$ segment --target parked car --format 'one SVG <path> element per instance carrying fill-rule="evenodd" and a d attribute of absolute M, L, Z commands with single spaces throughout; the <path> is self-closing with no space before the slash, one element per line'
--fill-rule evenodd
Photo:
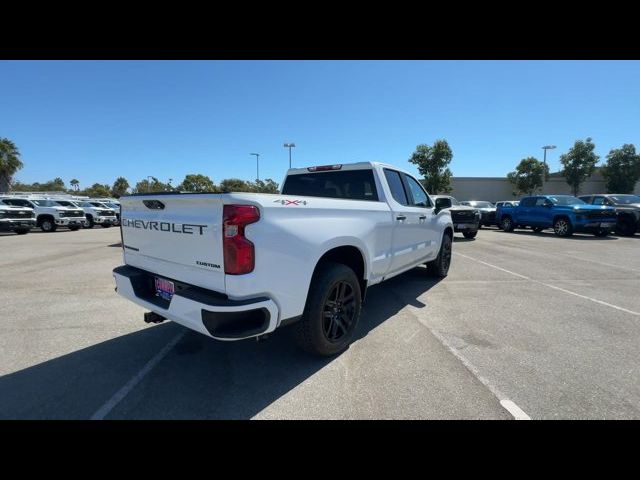
<path fill-rule="evenodd" d="M 14 232 L 20 235 L 29 233 L 31 229 L 36 226 L 36 220 L 33 208 L 12 206 L 7 205 L 0 203 L 0 231 L 5 232 Z"/>
<path fill-rule="evenodd" d="M 44 232 L 53 232 L 59 227 L 66 227 L 73 231 L 80 229 L 85 222 L 84 212 L 76 207 L 64 207 L 49 199 L 34 197 L 24 198 L 16 196 L 2 196 L 0 199 L 1 204 L 32 208 L 36 216 L 36 224 Z"/>
<path fill-rule="evenodd" d="M 481 215 L 480 226 L 492 226 L 496 225 L 496 207 L 493 203 L 486 201 L 461 201 L 460 203 L 461 205 L 473 207 L 479 211 Z"/>
<path fill-rule="evenodd" d="M 556 235 L 561 236 L 569 236 L 576 232 L 587 232 L 602 237 L 607 236 L 616 224 L 616 212 L 612 207 L 590 205 L 575 197 L 567 195 L 539 195 L 522 198 L 517 207 L 502 206 L 498 207 L 497 217 L 502 229 L 507 232 L 512 232 L 515 228 L 530 227 L 536 232 L 540 232 L 545 228 L 553 228 Z"/>
<path fill-rule="evenodd" d="M 589 204 L 596 205 L 602 205 L 614 207 L 617 214 L 617 221 L 615 231 L 618 235 L 627 236 L 633 236 L 640 228 L 640 196 L 629 194 L 598 194 L 594 195 L 579 196 L 579 198 Z"/>
<path fill-rule="evenodd" d="M 496 209 L 496 211 L 499 206 L 517 206 L 519 203 L 519 201 L 499 201 L 495 203 Z"/>
<path fill-rule="evenodd" d="M 119 225 L 120 219 L 120 205 L 118 202 L 108 201 L 103 201 L 105 202 L 100 202 L 108 208 L 114 210 L 116 218 L 116 223 L 115 221 L 114 225 Z"/>
<path fill-rule="evenodd" d="M 92 228 L 96 225 L 100 225 L 104 228 L 112 227 L 117 221 L 116 211 L 99 202 L 91 201 L 75 201 L 74 204 L 83 209 L 87 220 L 85 228 Z M 61 202 L 71 203 L 69 201 L 58 201 Z"/>
<path fill-rule="evenodd" d="M 433 195 L 432 199 L 446 199 L 452 204 L 448 209 L 451 214 L 452 220 L 454 224 L 454 231 L 463 233 L 463 237 L 470 239 L 475 238 L 480 227 L 480 223 L 481 213 L 475 208 L 462 205 L 454 197 L 445 195 Z"/>
<path fill-rule="evenodd" d="M 333 355 L 347 348 L 353 336 L 367 288 L 422 264 L 436 277 L 446 277 L 451 260 L 453 226 L 446 200 L 433 200 L 414 177 L 389 165 L 367 162 L 351 164 L 289 169 L 280 194 L 241 193 L 191 194 L 176 192 L 135 194 L 120 198 L 124 265 L 113 270 L 118 294 L 151 311 L 144 316 L 147 322 L 169 319 L 218 340 L 236 340 L 261 336 L 292 323 L 298 343 L 306 350 L 319 355 Z"/>

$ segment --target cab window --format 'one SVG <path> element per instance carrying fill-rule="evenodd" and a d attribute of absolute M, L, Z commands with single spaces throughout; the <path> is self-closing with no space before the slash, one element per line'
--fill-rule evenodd
<path fill-rule="evenodd" d="M 405 174 L 404 177 L 408 186 L 408 190 L 412 198 L 412 202 L 414 206 L 419 207 L 423 207 L 427 208 L 432 206 L 428 196 L 425 191 L 415 178 Z"/>

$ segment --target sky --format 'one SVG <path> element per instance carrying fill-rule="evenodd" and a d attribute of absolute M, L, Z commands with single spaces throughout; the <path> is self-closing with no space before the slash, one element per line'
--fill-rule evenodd
<path fill-rule="evenodd" d="M 445 138 L 454 152 L 450 168 L 455 176 L 505 176 L 521 159 L 532 156 L 542 160 L 542 145 L 557 145 L 557 149 L 549 151 L 547 161 L 552 171 L 560 169 L 559 155 L 567 151 L 576 140 L 592 137 L 602 161 L 609 150 L 630 142 L 640 147 L 640 61 L 347 61 L 0 61 L 0 137 L 10 138 L 18 146 L 25 166 L 15 177 L 25 183 L 43 182 L 60 176 L 67 183 L 75 176 L 83 188 L 96 182 L 112 184 L 118 175 L 127 178 L 132 186 L 150 174 L 176 185 L 189 173 L 203 173 L 217 182 L 230 177 L 252 180 L 256 179 L 256 159 L 249 153 L 260 153 L 259 176 L 281 182 L 288 167 L 288 151 L 282 143 L 295 141 L 292 157 L 294 167 L 379 160 L 417 174 L 417 168 L 407 161 L 417 145 Z"/>

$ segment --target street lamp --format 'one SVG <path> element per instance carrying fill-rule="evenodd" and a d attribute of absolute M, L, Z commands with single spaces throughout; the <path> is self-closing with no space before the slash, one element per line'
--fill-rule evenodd
<path fill-rule="evenodd" d="M 148 192 L 151 192 L 151 179 L 154 177 L 150 176 L 147 176 L 148 182 Z"/>
<path fill-rule="evenodd" d="M 259 180 L 259 163 L 258 165 L 259 157 L 260 153 L 250 153 L 250 155 L 255 155 L 256 157 L 256 164 L 257 174 L 256 179 Z"/>
<path fill-rule="evenodd" d="M 284 143 L 284 145 L 282 145 L 286 148 L 289 148 L 289 167 L 291 170 L 291 148 L 295 147 L 296 146 L 295 143 Z"/>
<path fill-rule="evenodd" d="M 554 149 L 557 147 L 554 145 L 547 145 L 542 147 L 544 151 L 544 157 L 543 162 L 545 165 L 546 167 L 546 158 L 547 150 Z"/>

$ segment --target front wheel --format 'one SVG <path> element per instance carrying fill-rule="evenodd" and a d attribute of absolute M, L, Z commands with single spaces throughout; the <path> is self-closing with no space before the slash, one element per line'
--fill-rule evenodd
<path fill-rule="evenodd" d="M 46 219 L 42 220 L 40 227 L 42 231 L 46 233 L 53 232 L 55 231 L 57 227 L 55 223 L 52 219 Z"/>
<path fill-rule="evenodd" d="M 568 219 L 564 217 L 560 217 L 554 221 L 553 227 L 554 229 L 554 233 L 558 236 L 563 237 L 567 237 L 572 235 L 573 231 L 572 225 Z"/>
<path fill-rule="evenodd" d="M 333 356 L 347 349 L 351 341 L 361 310 L 361 293 L 359 281 L 352 269 L 342 264 L 328 262 L 320 267 L 314 275 L 302 318 L 295 326 L 295 334 L 298 345 L 307 352 L 321 356 Z"/>
<path fill-rule="evenodd" d="M 463 232 L 463 236 L 468 239 L 472 239 L 476 237 L 477 233 L 477 231 L 474 231 L 470 232 Z"/>
<path fill-rule="evenodd" d="M 95 225 L 95 221 L 94 223 L 93 217 L 88 215 L 86 218 L 85 228 L 92 229 Z"/>

